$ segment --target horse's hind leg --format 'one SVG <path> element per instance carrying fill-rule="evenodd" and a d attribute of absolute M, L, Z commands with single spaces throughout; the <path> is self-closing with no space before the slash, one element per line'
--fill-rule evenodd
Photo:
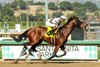
<path fill-rule="evenodd" d="M 33 51 L 37 52 L 36 47 L 41 44 L 43 40 L 41 40 L 37 43 L 32 45 L 32 46 L 29 50 L 29 54 L 32 55 L 32 52 L 35 52 Z"/>
<path fill-rule="evenodd" d="M 42 40 L 40 39 L 39 41 L 39 39 L 36 41 L 27 42 L 29 43 L 27 44 L 31 46 L 32 44 L 32 47 L 28 49 L 28 52 L 26 56 L 27 59 L 29 55 L 33 56 L 35 56 L 31 53 L 35 51 L 36 53 L 37 51 L 35 48 L 39 45 L 41 44 Z"/>
<path fill-rule="evenodd" d="M 22 45 L 24 45 L 24 46 L 20 54 L 20 56 L 23 56 L 28 48 L 26 45 L 26 43 Z"/>
<path fill-rule="evenodd" d="M 24 55 L 26 51 L 28 48 L 26 45 L 26 43 L 22 44 L 25 46 L 23 47 L 21 52 L 19 56 L 15 61 L 15 63 L 18 63 L 19 58 Z"/>
<path fill-rule="evenodd" d="M 41 44 L 43 40 L 39 40 L 39 42 L 35 44 L 34 43 L 30 49 L 36 52 L 37 52 L 36 47 Z"/>

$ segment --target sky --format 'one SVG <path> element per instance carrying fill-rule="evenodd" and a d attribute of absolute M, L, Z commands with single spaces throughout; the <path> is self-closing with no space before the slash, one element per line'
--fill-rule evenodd
<path fill-rule="evenodd" d="M 15 0 L 0 0 L 0 3 L 3 4 L 14 1 Z"/>

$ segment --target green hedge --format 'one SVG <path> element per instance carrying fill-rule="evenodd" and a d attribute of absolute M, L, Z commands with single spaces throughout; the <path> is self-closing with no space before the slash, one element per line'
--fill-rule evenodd
<path fill-rule="evenodd" d="M 27 22 L 7 22 L 8 26 L 9 24 L 9 29 L 14 29 L 15 28 L 15 24 L 22 24 L 22 28 L 21 26 L 22 29 L 26 29 L 26 25 L 27 27 Z M 29 28 L 36 25 L 39 26 L 45 26 L 45 22 L 41 21 L 30 21 L 32 22 L 28 22 L 29 25 Z M 0 29 L 4 29 L 4 26 L 5 22 L 0 22 Z"/>

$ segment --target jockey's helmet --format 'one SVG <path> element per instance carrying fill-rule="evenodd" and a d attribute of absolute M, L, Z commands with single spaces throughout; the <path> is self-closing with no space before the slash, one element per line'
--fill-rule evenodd
<path fill-rule="evenodd" d="M 63 15 L 61 16 L 60 17 L 60 18 L 65 20 L 67 18 Z"/>

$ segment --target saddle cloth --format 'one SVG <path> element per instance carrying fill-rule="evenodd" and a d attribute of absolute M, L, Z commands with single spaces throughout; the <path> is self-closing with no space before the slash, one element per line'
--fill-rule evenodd
<path fill-rule="evenodd" d="M 54 38 L 54 37 L 57 32 L 57 30 L 53 31 L 51 30 L 53 30 L 52 27 L 47 27 L 47 33 L 43 36 L 48 37 Z"/>

